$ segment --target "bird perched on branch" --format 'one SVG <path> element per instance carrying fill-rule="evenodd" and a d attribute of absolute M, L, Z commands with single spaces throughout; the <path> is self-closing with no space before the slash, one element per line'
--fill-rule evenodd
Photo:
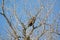
<path fill-rule="evenodd" d="M 33 25 L 35 23 L 36 17 L 32 17 L 29 21 L 28 23 L 28 27 Z"/>

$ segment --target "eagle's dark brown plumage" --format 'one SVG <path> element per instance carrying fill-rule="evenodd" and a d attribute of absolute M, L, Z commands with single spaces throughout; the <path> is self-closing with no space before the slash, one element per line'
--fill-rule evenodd
<path fill-rule="evenodd" d="M 34 17 L 32 17 L 29 22 L 28 27 L 33 25 L 35 22 L 36 18 Z"/>

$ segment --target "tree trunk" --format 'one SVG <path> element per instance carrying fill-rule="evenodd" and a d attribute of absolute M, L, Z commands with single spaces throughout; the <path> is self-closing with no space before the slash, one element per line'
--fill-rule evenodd
<path fill-rule="evenodd" d="M 24 40 L 30 40 L 30 37 L 25 37 Z"/>

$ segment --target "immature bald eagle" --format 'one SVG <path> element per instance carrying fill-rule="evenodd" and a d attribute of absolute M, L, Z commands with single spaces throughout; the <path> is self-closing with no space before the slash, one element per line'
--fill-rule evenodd
<path fill-rule="evenodd" d="M 35 23 L 36 17 L 32 17 L 29 22 L 28 27 L 33 25 Z"/>

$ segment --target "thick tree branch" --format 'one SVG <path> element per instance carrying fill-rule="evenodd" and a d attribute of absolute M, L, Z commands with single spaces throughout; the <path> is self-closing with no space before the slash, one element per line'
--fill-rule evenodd
<path fill-rule="evenodd" d="M 7 22 L 12 30 L 15 36 L 17 37 L 17 34 L 13 27 L 11 23 L 7 17 L 4 12 L 5 12 L 4 9 L 4 0 L 2 0 L 2 13 L 0 13 L 0 14 L 4 16 L 4 17 L 7 21 Z"/>

